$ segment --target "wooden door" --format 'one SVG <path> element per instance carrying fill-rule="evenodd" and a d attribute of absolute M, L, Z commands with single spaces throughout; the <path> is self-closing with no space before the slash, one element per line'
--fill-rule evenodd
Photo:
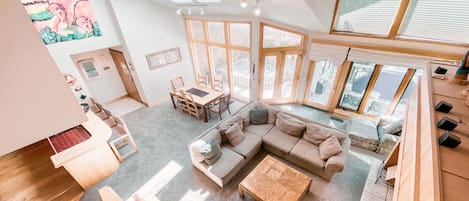
<path fill-rule="evenodd" d="M 138 92 L 134 81 L 124 56 L 122 52 L 116 50 L 110 49 L 109 50 L 111 55 L 118 71 L 124 85 L 129 97 L 133 98 L 133 99 L 143 103 L 143 102 L 140 97 Z"/>

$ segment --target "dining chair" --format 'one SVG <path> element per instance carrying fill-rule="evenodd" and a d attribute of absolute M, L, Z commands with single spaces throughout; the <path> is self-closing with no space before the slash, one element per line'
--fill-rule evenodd
<path fill-rule="evenodd" d="M 215 79 L 213 83 L 213 90 L 220 92 L 223 92 L 224 90 L 223 85 L 223 81 L 221 80 Z"/>
<path fill-rule="evenodd" d="M 112 125 L 112 127 L 110 126 L 112 130 L 112 135 L 108 142 L 111 148 L 118 159 L 118 160 L 122 162 L 123 160 L 133 154 L 138 152 L 139 150 L 124 120 L 119 117 L 112 116 L 112 121 L 107 120 L 109 121 L 105 122 L 109 125 Z M 128 152 L 121 153 L 120 149 L 122 149 L 127 146 L 131 146 L 131 150 L 125 149 Z"/>
<path fill-rule="evenodd" d="M 197 85 L 203 87 L 207 88 L 208 86 L 208 74 L 204 75 L 200 75 L 198 72 L 197 77 Z"/>
<path fill-rule="evenodd" d="M 220 97 L 217 104 L 213 105 L 210 106 L 210 112 L 212 112 L 217 113 L 221 121 L 222 117 L 221 114 L 226 111 L 228 111 L 229 114 L 231 114 L 230 107 L 229 109 L 230 101 L 230 94 L 227 94 L 227 95 Z"/>
<path fill-rule="evenodd" d="M 95 100 L 97 99 L 95 99 L 91 97 L 90 96 L 91 107 L 90 105 L 90 110 L 95 113 L 97 113 L 101 111 L 102 109 L 102 105 Z"/>
<path fill-rule="evenodd" d="M 183 112 L 187 112 L 187 106 L 186 102 L 184 98 L 185 93 L 184 90 L 180 89 L 182 90 L 176 91 L 172 91 L 172 94 L 173 92 L 175 99 L 176 97 L 176 101 L 178 106 Z"/>
<path fill-rule="evenodd" d="M 199 106 L 195 103 L 191 94 L 187 93 L 185 93 L 181 90 L 180 94 L 181 93 L 183 95 L 186 106 L 185 111 L 189 113 L 190 115 L 195 117 L 198 119 L 200 119 L 202 117 L 204 117 L 204 113 L 203 108 Z"/>
<path fill-rule="evenodd" d="M 176 90 L 182 87 L 184 87 L 184 82 L 182 77 L 180 76 L 176 78 L 171 80 L 170 83 L 171 81 L 171 85 L 172 89 Z"/>

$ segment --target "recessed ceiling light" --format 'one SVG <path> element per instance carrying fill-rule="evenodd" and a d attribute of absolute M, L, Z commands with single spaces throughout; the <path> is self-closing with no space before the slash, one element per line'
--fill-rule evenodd
<path fill-rule="evenodd" d="M 181 13 L 182 9 L 180 8 L 178 8 L 176 12 L 176 14 L 181 15 Z"/>
<path fill-rule="evenodd" d="M 200 9 L 200 15 L 205 15 L 205 13 L 202 7 Z"/>

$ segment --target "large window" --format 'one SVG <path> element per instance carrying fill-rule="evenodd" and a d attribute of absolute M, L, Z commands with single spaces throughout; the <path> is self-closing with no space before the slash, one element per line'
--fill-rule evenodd
<path fill-rule="evenodd" d="M 309 76 L 311 79 L 309 83 L 309 88 L 307 89 L 304 102 L 306 104 L 322 108 L 328 110 L 327 106 L 329 105 L 329 101 L 334 87 L 334 83 L 337 77 L 338 65 L 333 63 L 329 61 L 325 61 L 321 61 L 313 62 L 314 66 L 309 66 L 313 69 L 310 69 Z"/>
<path fill-rule="evenodd" d="M 469 44 L 469 25 L 468 21 L 469 17 L 469 1 L 465 0 L 340 0 L 335 15 L 333 23 L 333 32 L 343 32 L 361 34 L 368 34 L 390 38 L 408 38 L 454 43 Z"/>
<path fill-rule="evenodd" d="M 186 20 L 187 29 L 191 46 L 194 68 L 196 74 L 209 76 L 209 82 L 212 83 L 215 79 L 224 81 L 224 91 L 231 93 L 232 97 L 248 102 L 250 95 L 250 69 L 251 63 L 250 52 L 251 24 L 242 22 L 211 21 L 199 20 L 190 20 Z"/>
<path fill-rule="evenodd" d="M 346 83 L 343 90 L 341 98 L 339 103 L 339 107 L 359 113 L 374 116 L 378 116 L 386 114 L 391 115 L 396 108 L 396 106 L 401 110 L 406 101 L 406 98 L 413 87 L 408 87 L 415 73 L 415 69 L 404 67 L 392 66 L 362 62 L 352 62 Z"/>
<path fill-rule="evenodd" d="M 260 57 L 259 80 L 259 88 L 258 95 L 265 101 L 271 103 L 284 103 L 293 102 L 296 97 L 298 86 L 298 78 L 301 64 L 303 60 L 304 44 L 306 37 L 306 35 L 302 33 L 261 23 L 260 31 L 262 44 Z"/>

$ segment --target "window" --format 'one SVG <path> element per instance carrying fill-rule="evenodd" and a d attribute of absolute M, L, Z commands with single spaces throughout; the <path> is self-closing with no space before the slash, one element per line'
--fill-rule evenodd
<path fill-rule="evenodd" d="M 333 21 L 333 32 L 342 32 L 362 34 L 369 34 L 393 39 L 398 38 L 408 38 L 433 41 L 439 41 L 449 43 L 458 43 L 469 44 L 469 24 L 467 19 L 469 19 L 469 1 L 465 0 L 410 0 L 406 1 L 396 0 L 340 0 Z"/>
<path fill-rule="evenodd" d="M 251 64 L 250 53 L 250 48 L 251 26 L 249 23 L 237 22 L 216 21 L 194 20 L 186 20 L 187 29 L 189 38 L 195 71 L 197 74 L 209 76 L 209 82 L 211 83 L 216 79 L 221 79 L 223 82 L 224 91 L 231 93 L 232 97 L 244 101 L 248 101 L 250 96 L 250 68 Z"/>
<path fill-rule="evenodd" d="M 230 44 L 236 46 L 246 47 L 250 47 L 250 26 L 249 24 L 239 23 L 229 23 L 230 37 Z"/>
<path fill-rule="evenodd" d="M 353 62 L 348 75 L 347 81 L 343 90 L 339 106 L 347 110 L 352 110 L 358 113 L 374 116 L 378 116 L 386 114 L 390 115 L 399 104 L 405 104 L 408 91 L 411 90 L 408 86 L 414 75 L 415 69 L 403 67 L 377 64 L 362 62 Z"/>
<path fill-rule="evenodd" d="M 399 36 L 403 37 L 422 38 L 432 40 L 442 40 L 450 42 L 465 43 L 469 43 L 469 1 L 465 0 L 413 0 L 410 4 L 403 22 L 399 31 Z"/>
<path fill-rule="evenodd" d="M 340 31 L 361 33 L 381 35 L 387 35 L 394 16 L 397 10 L 399 0 L 365 0 L 367 1 L 359 0 L 342 0 L 340 4 L 340 8 L 338 12 L 338 20 L 335 29 L 336 31 Z"/>
<path fill-rule="evenodd" d="M 309 76 L 312 76 L 312 79 L 309 85 L 309 88 L 306 95 L 305 99 L 305 103 L 311 102 L 313 106 L 314 105 L 328 106 L 329 99 L 332 92 L 334 83 L 335 81 L 338 68 L 338 65 L 328 61 L 322 61 L 316 62 L 313 70 Z"/>
<path fill-rule="evenodd" d="M 94 61 L 93 59 L 86 59 L 88 60 L 83 60 L 78 62 L 79 65 L 83 75 L 84 75 L 87 80 L 92 80 L 101 77 L 98 71 L 95 66 Z"/>
<path fill-rule="evenodd" d="M 395 94 L 401 83 L 407 71 L 407 68 L 391 66 L 386 66 L 386 65 L 382 67 L 377 80 L 370 94 L 365 107 L 364 112 L 368 114 L 375 115 L 382 115 L 386 112 L 388 107 L 393 99 Z"/>
<path fill-rule="evenodd" d="M 263 26 L 263 47 L 266 48 L 279 47 L 294 46 L 298 46 L 302 44 L 303 36 L 301 35 L 286 31 L 278 29 L 268 26 Z"/>

